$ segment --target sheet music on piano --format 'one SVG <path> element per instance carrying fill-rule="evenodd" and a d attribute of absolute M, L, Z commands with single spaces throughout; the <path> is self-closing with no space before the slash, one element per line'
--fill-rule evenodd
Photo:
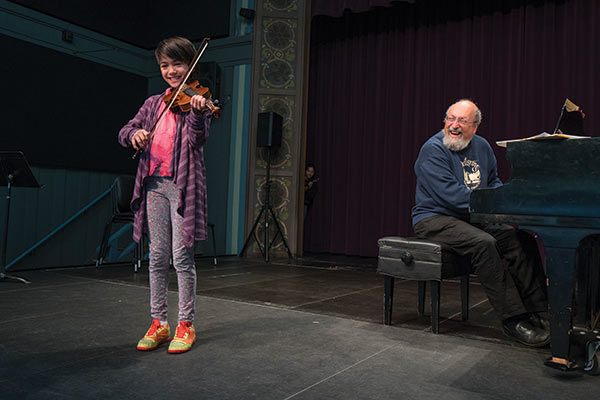
<path fill-rule="evenodd" d="M 585 114 L 581 108 L 567 98 L 566 99 L 561 109 L 561 111 L 556 126 L 552 134 L 545 132 L 527 138 L 499 141 L 495 142 L 498 146 L 506 148 L 508 143 L 535 140 L 564 139 L 580 139 L 589 138 L 589 136 L 581 136 L 583 133 L 583 119 Z"/>
<path fill-rule="evenodd" d="M 591 138 L 588 136 L 581 136 L 564 134 L 562 133 L 552 134 L 545 132 L 540 133 L 540 134 L 525 138 L 508 140 L 498 141 L 495 143 L 500 147 L 506 148 L 508 143 L 516 142 L 520 142 L 534 140 L 544 140 L 567 139 L 582 139 Z"/>

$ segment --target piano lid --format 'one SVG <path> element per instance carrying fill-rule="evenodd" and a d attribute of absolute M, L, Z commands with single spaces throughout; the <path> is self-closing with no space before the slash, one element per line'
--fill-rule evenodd
<path fill-rule="evenodd" d="M 470 213 L 539 215 L 550 216 L 600 217 L 600 138 L 553 140 L 540 140 L 509 143 L 507 147 L 507 158 L 511 164 L 511 176 L 508 182 L 501 187 L 480 189 L 473 191 L 470 202 Z"/>

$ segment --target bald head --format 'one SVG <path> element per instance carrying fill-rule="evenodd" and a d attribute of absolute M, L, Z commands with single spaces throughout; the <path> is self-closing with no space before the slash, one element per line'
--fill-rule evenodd
<path fill-rule="evenodd" d="M 449 107 L 446 112 L 443 143 L 450 151 L 460 151 L 468 146 L 480 123 L 482 118 L 481 112 L 477 106 L 473 101 L 466 99 L 461 99 Z"/>
<path fill-rule="evenodd" d="M 467 99 L 461 99 L 449 106 L 446 112 L 446 117 L 448 116 L 450 111 L 454 106 L 458 105 L 466 107 L 468 107 L 474 110 L 474 114 L 472 119 L 470 119 L 478 124 L 480 124 L 482 120 L 482 114 L 480 110 L 476 104 L 471 100 Z"/>

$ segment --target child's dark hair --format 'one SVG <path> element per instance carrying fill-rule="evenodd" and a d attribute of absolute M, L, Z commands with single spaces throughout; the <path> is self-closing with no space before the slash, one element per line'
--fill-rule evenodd
<path fill-rule="evenodd" d="M 307 163 L 306 166 L 305 170 L 307 170 L 309 168 L 313 168 L 313 169 L 316 174 L 316 169 L 315 165 L 311 163 Z"/>
<path fill-rule="evenodd" d="M 184 62 L 189 65 L 194 58 L 196 50 L 192 42 L 185 38 L 181 37 L 170 37 L 159 42 L 155 50 L 156 61 L 160 63 L 160 57 L 164 55 L 174 60 Z"/>

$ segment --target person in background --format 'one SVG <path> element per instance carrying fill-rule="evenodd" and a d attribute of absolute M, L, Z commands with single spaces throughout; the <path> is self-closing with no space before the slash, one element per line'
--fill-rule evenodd
<path fill-rule="evenodd" d="M 320 179 L 315 176 L 316 170 L 314 164 L 308 163 L 305 170 L 304 195 L 304 217 L 305 219 L 312 206 L 315 197 L 318 191 L 318 187 L 317 184 Z"/>

